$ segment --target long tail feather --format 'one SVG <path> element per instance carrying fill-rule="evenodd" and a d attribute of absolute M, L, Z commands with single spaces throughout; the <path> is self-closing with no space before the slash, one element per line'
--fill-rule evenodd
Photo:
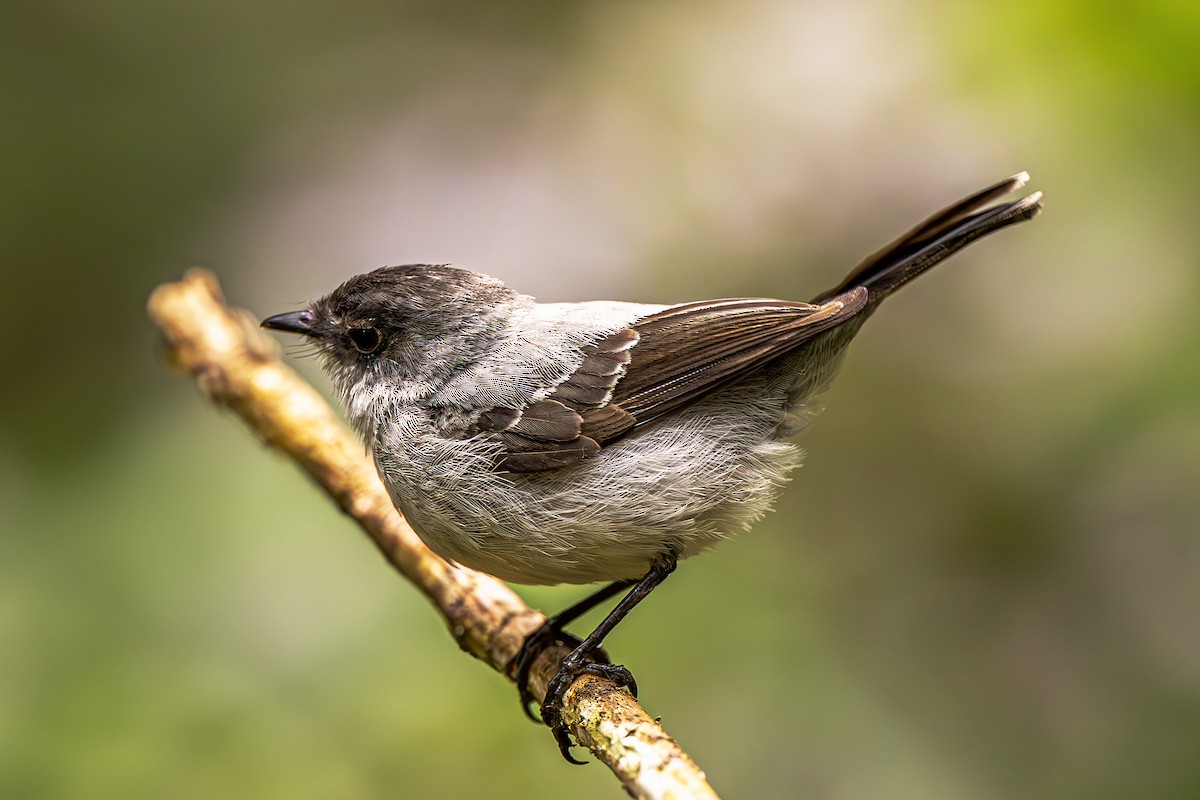
<path fill-rule="evenodd" d="M 994 201 L 1025 185 L 1029 178 L 1027 173 L 1021 172 L 962 200 L 936 213 L 896 240 L 867 258 L 850 272 L 840 285 L 815 297 L 812 302 L 819 303 L 860 286 L 867 288 L 869 293 L 868 303 L 873 306 L 900 287 L 978 239 L 1010 225 L 1031 219 L 1042 210 L 1041 192 L 1036 192 L 1019 200 L 988 206 Z"/>

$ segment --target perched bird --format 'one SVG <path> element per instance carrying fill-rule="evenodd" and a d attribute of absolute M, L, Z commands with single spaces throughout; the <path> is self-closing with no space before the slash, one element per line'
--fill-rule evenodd
<path fill-rule="evenodd" d="M 840 285 L 804 302 L 757 298 L 723 299 L 664 306 L 607 301 L 541 304 L 484 275 L 443 265 L 389 266 L 352 278 L 304 310 L 267 317 L 263 327 L 302 335 L 316 347 L 354 425 L 369 446 L 391 499 L 430 548 L 451 561 L 521 584 L 613 583 L 552 619 L 526 642 L 518 663 L 518 684 L 528 711 L 528 670 L 536 654 L 551 641 L 574 646 L 549 686 L 541 711 L 568 760 L 570 740 L 561 718 L 562 697 L 572 681 L 584 671 L 607 675 L 637 692 L 629 670 L 607 662 L 600 644 L 618 622 L 672 572 L 678 562 L 719 542 L 765 513 L 801 454 L 789 441 L 812 417 L 852 338 L 887 295 L 975 240 L 1040 213 L 1041 193 L 993 204 L 1029 180 L 1020 172 L 935 214 L 854 268 Z M 612 611 L 582 642 L 562 628 L 591 607 L 628 589 Z"/>

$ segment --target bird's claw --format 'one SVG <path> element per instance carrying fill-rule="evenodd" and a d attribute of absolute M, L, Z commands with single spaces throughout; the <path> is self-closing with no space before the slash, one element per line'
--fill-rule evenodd
<path fill-rule="evenodd" d="M 522 708 L 527 717 L 534 722 L 542 722 L 545 718 L 539 719 L 531 710 L 538 703 L 529 686 L 529 679 L 531 670 L 538 657 L 548 648 L 556 645 L 571 648 L 572 652 L 567 658 L 573 657 L 583 641 L 558 626 L 553 619 L 549 619 L 539 628 L 527 636 L 516 658 L 516 668 L 514 678 L 518 688 Z M 580 654 L 579 662 L 586 665 L 593 663 L 600 666 L 608 666 L 612 664 L 604 648 L 597 647 L 586 654 Z M 627 685 L 619 679 L 613 678 L 619 683 Z M 632 674 L 628 679 L 632 682 Z"/>
<path fill-rule="evenodd" d="M 573 764 L 587 763 L 574 758 L 569 751 L 572 745 L 567 724 L 563 717 L 563 702 L 566 692 L 579 676 L 586 673 L 604 677 L 629 690 L 633 696 L 637 697 L 637 684 L 631 672 L 622 665 L 615 665 L 606 661 L 602 663 L 576 658 L 577 650 L 565 659 L 558 672 L 547 686 L 546 695 L 540 710 L 542 720 L 549 726 L 564 759 Z"/>
<path fill-rule="evenodd" d="M 568 689 L 579 675 L 589 673 L 608 678 L 637 696 L 637 684 L 631 672 L 625 666 L 612 664 L 603 648 L 597 647 L 585 652 L 581 651 L 582 640 L 563 630 L 552 618 L 528 636 L 516 658 L 515 678 L 524 712 L 532 721 L 545 723 L 550 728 L 564 759 L 573 764 L 587 763 L 574 758 L 569 751 L 572 745 L 568 729 L 562 717 L 563 700 Z M 529 686 L 530 672 L 539 655 L 547 648 L 556 645 L 571 647 L 572 651 L 563 661 L 558 671 L 547 685 L 545 697 L 539 708 L 541 720 L 533 714 L 532 709 L 537 702 Z"/>
<path fill-rule="evenodd" d="M 582 643 L 580 639 L 565 631 L 552 619 L 548 619 L 542 626 L 527 636 L 516 658 L 515 678 L 523 711 L 528 718 L 535 723 L 541 721 L 531 710 L 538 703 L 529 686 L 530 671 L 538 656 L 548 648 L 557 645 L 569 647 L 573 650 Z"/>

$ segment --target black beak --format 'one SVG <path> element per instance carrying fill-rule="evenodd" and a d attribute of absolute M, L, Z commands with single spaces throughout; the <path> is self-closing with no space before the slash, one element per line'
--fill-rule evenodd
<path fill-rule="evenodd" d="M 261 326 L 268 329 L 304 335 L 314 335 L 316 331 L 315 327 L 316 317 L 309 309 L 270 316 L 261 322 Z"/>

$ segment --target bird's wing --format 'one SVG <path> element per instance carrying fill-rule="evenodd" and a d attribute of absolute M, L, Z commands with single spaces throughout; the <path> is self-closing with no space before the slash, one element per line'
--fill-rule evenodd
<path fill-rule="evenodd" d="M 632 430 L 650 424 L 693 403 L 861 313 L 869 313 L 890 293 L 977 239 L 1012 224 L 1033 218 L 1042 208 L 1040 191 L 1013 202 L 988 205 L 1025 184 L 1029 175 L 1020 172 L 942 210 L 857 266 L 841 284 L 815 298 L 811 304 L 760 299 L 717 300 L 673 306 L 642 318 L 585 349 L 582 365 L 546 398 L 520 409 L 492 409 L 481 416 L 478 430 L 495 436 L 505 447 L 500 467 L 516 472 L 536 472 L 575 464 Z"/>
<path fill-rule="evenodd" d="M 477 430 L 495 436 L 505 447 L 498 466 L 512 472 L 538 472 L 572 465 L 599 451 L 602 446 L 692 404 L 846 321 L 866 307 L 867 289 L 858 288 L 820 304 L 761 299 L 734 299 L 699 302 L 669 307 L 617 331 L 584 349 L 582 364 L 546 398 L 520 409 L 496 408 L 482 413 Z"/>

